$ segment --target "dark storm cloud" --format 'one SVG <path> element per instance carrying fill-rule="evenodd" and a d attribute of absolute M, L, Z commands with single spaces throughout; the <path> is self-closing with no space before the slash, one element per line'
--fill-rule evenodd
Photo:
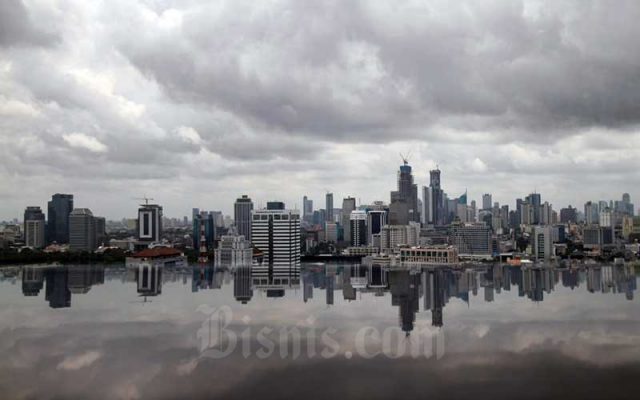
<path fill-rule="evenodd" d="M 33 45 L 38 46 L 47 46 L 56 43 L 58 39 L 57 35 L 53 33 L 41 30 L 41 25 L 33 21 L 29 14 L 29 12 L 21 0 L 3 0 L 0 4 L 0 47 L 25 46 Z"/>
<path fill-rule="evenodd" d="M 640 57 L 635 49 L 640 27 L 634 22 L 640 18 L 640 9 L 635 2 L 621 2 L 612 7 L 606 2 L 554 2 L 537 9 L 527 2 L 477 2 L 386 5 L 356 2 L 336 3 L 329 1 L 312 6 L 297 2 L 281 2 L 269 9 L 252 10 L 247 6 L 228 7 L 202 6 L 186 12 L 179 27 L 172 29 L 153 27 L 136 41 L 127 40 L 128 32 L 115 32 L 117 46 L 138 68 L 156 79 L 176 101 L 210 104 L 234 112 L 254 124 L 319 137 L 351 141 L 391 139 L 421 135 L 423 128 L 444 120 L 463 130 L 491 129 L 516 131 L 525 140 L 552 132 L 569 133 L 586 126 L 629 127 L 640 122 Z"/>

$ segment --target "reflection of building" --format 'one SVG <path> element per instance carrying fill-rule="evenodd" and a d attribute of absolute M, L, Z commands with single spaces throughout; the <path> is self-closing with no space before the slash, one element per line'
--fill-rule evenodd
<path fill-rule="evenodd" d="M 60 267 L 56 268 L 45 269 L 46 286 L 45 293 L 45 300 L 48 301 L 51 308 L 63 308 L 70 307 L 71 303 L 71 293 L 67 285 L 68 279 L 68 269 L 65 267 Z"/>
<path fill-rule="evenodd" d="M 243 304 L 247 304 L 253 296 L 252 284 L 251 277 L 251 266 L 240 266 L 235 269 L 234 274 L 234 298 Z"/>
<path fill-rule="evenodd" d="M 37 296 L 44 285 L 44 274 L 42 268 L 25 266 L 22 270 L 22 292 L 24 296 Z"/>
<path fill-rule="evenodd" d="M 163 267 L 158 265 L 141 263 L 135 270 L 135 278 L 137 285 L 137 293 L 142 296 L 156 296 L 162 293 L 162 279 Z"/>
<path fill-rule="evenodd" d="M 420 274 L 413 274 L 406 270 L 394 270 L 389 272 L 389 285 L 392 298 L 392 305 L 399 307 L 400 321 L 401 328 L 407 335 L 413 330 L 415 319 L 415 315 L 419 309 L 420 285 Z"/>
<path fill-rule="evenodd" d="M 187 267 L 187 258 L 178 250 L 174 248 L 161 246 L 151 248 L 147 248 L 134 254 L 130 257 L 127 257 L 125 263 L 128 268 L 137 268 L 141 265 L 152 265 L 166 267 Z"/>

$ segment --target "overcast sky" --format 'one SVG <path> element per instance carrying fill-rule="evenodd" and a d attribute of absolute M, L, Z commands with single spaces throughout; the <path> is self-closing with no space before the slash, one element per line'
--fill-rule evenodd
<path fill-rule="evenodd" d="M 165 216 L 189 215 L 192 207 L 232 212 L 233 199 L 246 192 L 259 205 L 276 198 L 298 208 L 305 193 L 323 207 L 325 189 L 334 192 L 336 207 L 349 194 L 364 202 L 389 199 L 389 191 L 394 189 L 401 152 L 409 153 L 418 185 L 428 184 L 428 170 L 439 164 L 444 188 L 453 198 L 468 188 L 470 199 L 479 200 L 483 192 L 493 192 L 494 200 L 514 206 L 514 199 L 536 190 L 557 209 L 571 203 L 581 208 L 586 200 L 617 199 L 626 191 L 639 204 L 640 164 L 640 3 L 636 1 L 446 1 L 325 1 L 69 0 L 1 0 L 0 11 L 0 220 L 20 216 L 27 205 L 45 206 L 53 192 L 74 193 L 76 207 L 90 207 L 95 214 L 115 218 L 135 215 L 139 196 L 147 194 L 165 207 Z"/>

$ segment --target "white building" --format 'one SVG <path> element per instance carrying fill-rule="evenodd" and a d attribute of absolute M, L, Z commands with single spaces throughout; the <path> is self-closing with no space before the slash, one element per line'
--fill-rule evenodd
<path fill-rule="evenodd" d="M 250 242 L 246 239 L 244 235 L 222 235 L 218 247 L 215 251 L 215 265 L 234 266 L 244 266 L 251 265 L 252 261 L 252 247 Z"/>
<path fill-rule="evenodd" d="M 365 246 L 367 243 L 367 213 L 362 210 L 353 210 L 350 215 L 350 234 L 351 232 L 350 243 L 353 248 L 354 247 Z"/>
<path fill-rule="evenodd" d="M 163 210 L 161 206 L 154 204 L 145 204 L 140 206 L 138 213 L 137 227 L 138 239 L 142 241 L 157 242 L 161 241 L 162 235 L 162 220 Z"/>
<path fill-rule="evenodd" d="M 533 254 L 535 259 L 540 260 L 550 260 L 554 256 L 553 251 L 552 226 L 535 226 L 534 230 L 533 245 Z"/>
<path fill-rule="evenodd" d="M 252 211 L 252 224 L 251 228 L 253 245 L 259 249 L 262 253 L 262 259 L 259 267 L 254 267 L 254 271 L 259 271 L 263 268 L 284 267 L 299 266 L 300 262 L 300 216 L 298 210 L 272 209 L 262 209 Z"/>

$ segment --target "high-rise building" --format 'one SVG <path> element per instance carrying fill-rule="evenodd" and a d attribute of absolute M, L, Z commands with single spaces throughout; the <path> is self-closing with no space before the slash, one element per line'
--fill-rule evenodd
<path fill-rule="evenodd" d="M 215 251 L 215 265 L 222 266 L 249 266 L 252 262 L 252 247 L 250 242 L 242 235 L 222 235 L 217 248 Z"/>
<path fill-rule="evenodd" d="M 87 208 L 76 208 L 69 214 L 69 240 L 70 250 L 75 251 L 85 251 L 90 252 L 94 251 L 96 247 L 95 236 L 95 221 L 92 212 Z"/>
<path fill-rule="evenodd" d="M 24 216 L 24 237 L 26 246 L 38 249 L 45 247 L 45 217 L 40 207 L 36 206 L 30 206 L 25 209 Z"/>
<path fill-rule="evenodd" d="M 69 241 L 69 216 L 74 207 L 73 196 L 72 194 L 62 194 L 58 193 L 53 195 L 51 200 L 48 203 L 48 210 L 47 215 L 48 219 L 47 228 L 47 240 L 50 242 L 55 242 L 59 244 L 68 243 Z"/>
<path fill-rule="evenodd" d="M 199 211 L 193 217 L 193 237 L 192 235 L 194 249 L 200 249 L 201 225 L 204 224 L 205 244 L 208 252 L 212 251 L 215 246 L 215 242 L 217 235 L 218 228 L 216 222 L 216 216 L 215 212 L 200 211 L 194 207 L 193 212 Z"/>
<path fill-rule="evenodd" d="M 362 210 L 353 210 L 350 215 L 350 230 L 351 234 L 350 239 L 350 245 L 356 247 L 365 246 L 367 243 L 367 215 L 366 211 Z"/>
<path fill-rule="evenodd" d="M 534 230 L 533 245 L 533 254 L 536 260 L 549 260 L 553 255 L 552 227 L 548 225 L 543 226 L 535 226 Z"/>
<path fill-rule="evenodd" d="M 426 207 L 428 207 L 427 211 L 429 214 L 429 219 L 426 219 L 427 223 L 439 226 L 443 225 L 445 220 L 445 209 L 444 194 L 441 187 L 441 173 L 440 169 L 430 170 L 430 185 L 428 191 L 430 198 L 423 201 Z"/>
<path fill-rule="evenodd" d="M 560 222 L 564 224 L 569 223 L 576 223 L 577 221 L 577 210 L 570 205 L 566 208 L 562 208 L 560 211 Z"/>
<path fill-rule="evenodd" d="M 350 242 L 351 234 L 351 229 L 350 216 L 351 212 L 356 209 L 356 199 L 352 197 L 348 197 L 343 199 L 342 205 L 341 216 L 341 223 L 343 230 L 343 238 L 345 242 Z"/>
<path fill-rule="evenodd" d="M 404 164 L 400 166 L 398 173 L 397 184 L 397 191 L 391 192 L 391 199 L 390 212 L 392 213 L 400 207 L 406 207 L 407 211 L 408 221 L 420 222 L 420 214 L 421 212 L 418 207 L 418 189 L 414 181 L 411 167 L 405 159 Z M 398 224 L 406 224 L 403 220 L 399 220 Z M 394 203 L 398 203 L 398 205 L 394 205 Z M 403 210 L 400 214 L 404 214 Z"/>
<path fill-rule="evenodd" d="M 333 201 L 333 193 L 326 193 L 326 208 L 325 206 L 326 214 L 326 221 L 329 222 L 334 222 Z"/>
<path fill-rule="evenodd" d="M 272 209 L 262 209 L 252 211 L 252 237 L 253 245 L 262 252 L 262 262 L 256 271 L 259 272 L 265 268 L 269 269 L 280 267 L 287 267 L 299 265 L 300 261 L 300 218 L 298 210 Z"/>
<path fill-rule="evenodd" d="M 106 236 L 106 219 L 103 217 L 94 217 L 95 237 L 95 242 L 96 248 L 105 244 Z"/>
<path fill-rule="evenodd" d="M 137 231 L 139 241 L 158 242 L 162 239 L 162 222 L 163 208 L 156 204 L 142 204 L 138 210 Z"/>
<path fill-rule="evenodd" d="M 485 210 L 491 210 L 492 206 L 492 195 L 488 193 L 484 193 L 482 197 L 482 205 L 483 205 L 482 209 Z"/>
<path fill-rule="evenodd" d="M 585 222 L 588 225 L 593 225 L 598 223 L 599 217 L 599 211 L 598 204 L 591 201 L 587 201 L 584 206 Z"/>
<path fill-rule="evenodd" d="M 367 244 L 371 247 L 374 243 L 374 236 L 379 235 L 381 231 L 383 226 L 387 225 L 387 216 L 388 210 L 381 204 L 375 205 L 370 209 L 367 210 Z"/>
<path fill-rule="evenodd" d="M 531 193 L 525 200 L 531 205 L 532 217 L 531 224 L 539 224 L 543 223 L 541 216 L 541 205 L 542 207 L 541 199 L 541 195 L 538 193 Z"/>
<path fill-rule="evenodd" d="M 309 197 L 305 196 L 303 198 L 303 219 L 308 222 L 312 222 L 311 221 L 313 214 L 313 200 L 307 198 Z"/>
<path fill-rule="evenodd" d="M 540 210 L 539 219 L 537 223 L 541 225 L 549 225 L 553 223 L 553 210 L 552 205 L 545 201 L 540 207 Z"/>
<path fill-rule="evenodd" d="M 247 195 L 243 195 L 239 198 L 238 198 L 234 204 L 234 219 L 238 234 L 243 236 L 247 241 L 251 241 L 251 212 L 253 209 L 253 202 Z"/>

